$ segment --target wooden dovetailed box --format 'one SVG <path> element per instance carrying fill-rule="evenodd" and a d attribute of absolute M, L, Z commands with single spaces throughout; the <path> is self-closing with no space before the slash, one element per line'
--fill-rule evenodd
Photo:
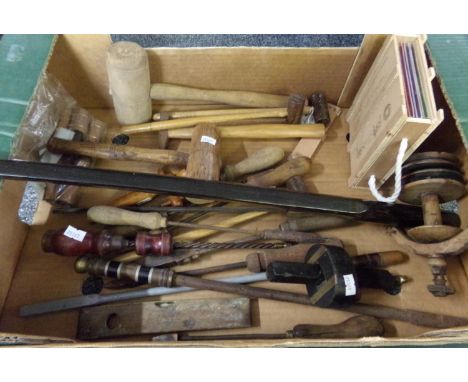
<path fill-rule="evenodd" d="M 394 165 L 401 141 L 405 136 L 408 140 L 408 147 L 404 159 L 408 158 L 437 127 L 444 119 L 443 110 L 437 111 L 431 82 L 435 76 L 434 70 L 428 67 L 424 49 L 425 37 L 417 36 L 402 36 L 392 35 L 387 38 L 358 92 L 346 117 L 350 131 L 350 139 L 348 150 L 350 154 L 351 174 L 347 185 L 354 188 L 366 187 L 370 176 L 375 174 L 378 187 L 382 186 L 395 171 Z"/>

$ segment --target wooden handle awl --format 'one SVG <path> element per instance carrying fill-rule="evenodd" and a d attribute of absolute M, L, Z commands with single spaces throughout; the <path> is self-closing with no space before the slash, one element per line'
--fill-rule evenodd
<path fill-rule="evenodd" d="M 213 102 L 246 107 L 257 107 L 261 108 L 268 107 L 287 107 L 288 100 L 288 96 L 273 95 L 269 94 L 247 91 L 237 91 L 215 90 L 200 89 L 177 85 L 159 83 L 151 85 L 151 98 L 155 100 L 180 100 L 203 101 Z"/>
<path fill-rule="evenodd" d="M 247 178 L 247 184 L 255 186 L 265 187 L 278 186 L 283 184 L 290 178 L 294 176 L 298 176 L 306 174 L 310 168 L 310 159 L 303 157 L 299 157 L 288 161 L 274 169 L 266 171 L 262 173 L 253 175 Z"/>
<path fill-rule="evenodd" d="M 334 338 L 356 338 L 376 336 L 381 336 L 384 332 L 384 328 L 381 322 L 373 316 L 354 316 L 343 322 L 333 325 L 313 325 L 301 324 L 294 327 L 292 331 L 291 336 L 295 338 L 325 338 L 329 339 Z"/>
<path fill-rule="evenodd" d="M 279 139 L 302 138 L 316 138 L 320 139 L 324 137 L 325 133 L 325 126 L 322 124 L 300 125 L 276 124 L 254 124 L 252 125 L 224 126 L 218 126 L 218 131 L 222 139 Z M 191 139 L 193 131 L 192 127 L 187 129 L 177 129 L 168 131 L 168 137 L 174 139 Z"/>
<path fill-rule="evenodd" d="M 87 142 L 69 141 L 56 138 L 51 138 L 48 143 L 47 147 L 52 152 L 63 153 L 86 156 L 94 158 L 117 160 L 124 160 L 148 162 L 160 164 L 182 166 L 186 165 L 188 157 L 187 153 L 180 152 L 173 150 L 150 149 L 138 147 L 132 147 L 124 145 L 103 144 Z"/>
<path fill-rule="evenodd" d="M 233 180 L 244 175 L 253 173 L 264 170 L 275 165 L 283 159 L 285 155 L 284 151 L 281 147 L 270 146 L 259 150 L 250 156 L 234 165 L 227 165 L 224 169 L 224 176 L 226 180 Z"/>
<path fill-rule="evenodd" d="M 168 221 L 158 213 L 140 213 L 109 206 L 94 206 L 87 210 L 87 217 L 94 222 L 107 225 L 124 225 L 137 226 L 153 230 L 166 227 Z"/>

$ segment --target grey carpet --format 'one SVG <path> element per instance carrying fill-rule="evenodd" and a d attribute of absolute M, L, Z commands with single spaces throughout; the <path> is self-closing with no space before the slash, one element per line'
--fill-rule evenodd
<path fill-rule="evenodd" d="M 354 47 L 359 46 L 364 35 L 346 34 L 318 34 L 314 35 L 304 34 L 239 34 L 170 34 L 144 35 L 121 34 L 112 36 L 113 41 L 131 41 L 139 43 L 143 47 L 216 47 L 230 46 L 233 47 L 239 46 L 260 47 Z"/>

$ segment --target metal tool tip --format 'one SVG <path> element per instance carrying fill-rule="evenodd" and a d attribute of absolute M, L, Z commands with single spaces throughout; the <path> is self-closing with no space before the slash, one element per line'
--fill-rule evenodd
<path fill-rule="evenodd" d="M 400 285 L 401 284 L 407 283 L 412 281 L 412 279 L 410 277 L 406 276 L 401 276 L 402 275 L 398 276 L 399 278 Z"/>
<path fill-rule="evenodd" d="M 74 268 L 77 273 L 85 273 L 87 270 L 87 266 L 89 258 L 85 256 L 80 256 L 82 257 L 77 258 L 76 262 L 75 260 Z"/>

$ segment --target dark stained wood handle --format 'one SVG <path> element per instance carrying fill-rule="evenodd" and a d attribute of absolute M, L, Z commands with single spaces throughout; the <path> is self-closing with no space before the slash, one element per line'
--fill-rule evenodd
<path fill-rule="evenodd" d="M 292 337 L 297 338 L 324 338 L 331 339 L 335 338 L 339 339 L 350 338 L 356 338 L 378 336 L 382 336 L 384 332 L 384 328 L 381 322 L 374 317 L 360 315 L 352 317 L 341 323 L 333 325 L 313 325 L 301 324 L 294 327 L 292 331 Z"/>
<path fill-rule="evenodd" d="M 246 260 L 247 269 L 253 273 L 258 273 L 266 270 L 268 266 L 272 262 L 277 261 L 300 262 L 304 262 L 305 257 L 312 244 L 308 243 L 303 244 L 299 244 L 292 246 L 278 249 L 258 250 L 255 252 L 247 255 Z"/>

